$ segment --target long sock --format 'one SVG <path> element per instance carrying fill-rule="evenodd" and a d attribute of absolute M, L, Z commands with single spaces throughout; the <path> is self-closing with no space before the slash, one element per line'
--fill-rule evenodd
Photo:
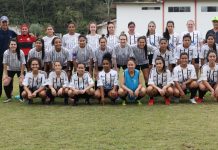
<path fill-rule="evenodd" d="M 191 95 L 190 98 L 191 99 L 195 97 L 197 92 L 197 88 L 190 88 Z"/>
<path fill-rule="evenodd" d="M 22 94 L 23 90 L 24 92 L 24 87 L 23 86 L 19 86 L 19 92 L 21 101 L 23 99 Z"/>
<path fill-rule="evenodd" d="M 203 91 L 199 89 L 199 98 L 203 99 L 203 98 L 206 93 L 206 91 Z"/>

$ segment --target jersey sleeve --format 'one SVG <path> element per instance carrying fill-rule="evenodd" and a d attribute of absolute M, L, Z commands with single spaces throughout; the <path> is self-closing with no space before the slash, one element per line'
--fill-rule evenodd
<path fill-rule="evenodd" d="M 118 77 L 118 73 L 116 71 L 115 74 L 114 85 L 117 86 L 119 85 Z"/>
<path fill-rule="evenodd" d="M 198 52 L 196 47 L 193 47 L 193 58 L 191 59 L 194 59 L 198 57 Z"/>
<path fill-rule="evenodd" d="M 168 69 L 167 72 L 167 85 L 172 84 L 174 84 L 171 74 L 171 73 Z"/>
<path fill-rule="evenodd" d="M 207 80 L 207 70 L 206 65 L 202 67 L 201 75 L 200 76 L 200 80 Z"/>
<path fill-rule="evenodd" d="M 196 71 L 193 65 L 192 64 L 190 68 L 191 70 L 191 74 L 190 79 L 195 79 L 193 80 L 197 79 Z"/>
<path fill-rule="evenodd" d="M 89 85 L 94 84 L 94 82 L 89 73 L 88 76 L 88 83 Z"/>
<path fill-rule="evenodd" d="M 5 64 L 9 64 L 8 63 L 7 59 L 8 61 L 7 56 L 6 52 L 7 54 L 7 50 L 6 50 L 3 55 L 3 62 L 1 63 Z"/>
<path fill-rule="evenodd" d="M 30 75 L 31 74 L 27 73 L 24 78 L 23 83 L 22 81 L 23 86 L 28 86 L 28 80 Z"/>
<path fill-rule="evenodd" d="M 99 73 L 98 76 L 97 85 L 98 87 L 103 86 L 103 82 L 101 77 L 101 73 Z"/>
<path fill-rule="evenodd" d="M 200 59 L 204 59 L 204 52 L 205 50 L 203 45 L 200 49 L 199 57 Z"/>
<path fill-rule="evenodd" d="M 173 75 L 172 73 L 173 79 L 173 81 L 177 81 L 178 82 L 179 81 L 178 74 L 178 70 L 176 66 L 173 70 Z"/>
<path fill-rule="evenodd" d="M 71 80 L 69 84 L 70 89 L 71 88 L 75 88 L 74 81 L 74 75 L 72 75 Z"/>
<path fill-rule="evenodd" d="M 24 54 L 21 49 L 20 51 L 20 60 L 21 64 L 26 64 L 26 62 Z"/>
<path fill-rule="evenodd" d="M 134 52 L 133 54 L 133 50 L 130 46 L 129 49 L 129 57 L 135 57 Z"/>
<path fill-rule="evenodd" d="M 65 74 L 64 77 L 64 82 L 63 87 L 68 87 L 68 83 L 69 85 L 67 74 Z"/>
<path fill-rule="evenodd" d="M 156 50 L 153 55 L 152 64 L 155 65 L 155 60 L 157 57 L 158 50 Z"/>
<path fill-rule="evenodd" d="M 153 84 L 154 84 L 153 76 L 154 72 L 154 69 L 152 69 L 149 75 L 148 84 L 148 85 Z"/>

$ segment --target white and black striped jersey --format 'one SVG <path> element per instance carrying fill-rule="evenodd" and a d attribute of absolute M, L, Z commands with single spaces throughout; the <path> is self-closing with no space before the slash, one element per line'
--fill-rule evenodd
<path fill-rule="evenodd" d="M 88 34 L 90 35 L 85 36 L 87 37 L 88 46 L 89 45 L 93 51 L 94 52 L 99 46 L 99 38 L 102 37 L 98 34 L 94 35 L 95 36 Z"/>
<path fill-rule="evenodd" d="M 151 85 L 152 84 L 157 86 L 161 88 L 164 86 L 165 86 L 169 84 L 174 84 L 172 79 L 171 72 L 168 70 L 165 71 L 167 72 L 159 73 L 158 74 L 156 67 L 155 68 L 154 66 L 150 72 L 148 83 L 148 85 Z"/>
<path fill-rule="evenodd" d="M 168 42 L 170 52 L 171 50 L 173 55 L 174 53 L 174 51 L 179 44 L 180 40 L 180 35 L 177 33 L 172 33 L 174 34 L 170 34 L 170 38 Z"/>
<path fill-rule="evenodd" d="M 169 65 L 171 64 L 175 64 L 175 59 L 174 59 L 171 51 L 167 50 L 166 51 L 165 53 L 161 53 L 160 50 L 156 50 L 154 53 L 153 57 L 152 64 L 155 65 L 155 60 L 158 56 L 162 56 L 165 61 L 165 65 L 169 70 Z"/>
<path fill-rule="evenodd" d="M 183 37 L 184 35 L 189 33 L 191 37 L 191 46 L 197 47 L 196 48 L 199 53 L 200 49 L 200 42 L 202 42 L 203 41 L 201 33 L 198 31 L 191 32 L 185 31 L 181 33 L 180 41 L 181 45 L 183 42 Z"/>
<path fill-rule="evenodd" d="M 157 48 L 153 46 L 148 44 L 147 47 L 147 57 L 146 59 L 145 50 L 138 47 L 136 43 L 135 45 L 131 45 L 131 47 L 133 51 L 136 61 L 136 64 L 139 65 L 147 64 L 149 63 L 148 56 L 149 53 L 155 53 L 153 52 L 157 50 Z"/>
<path fill-rule="evenodd" d="M 8 65 L 7 70 L 14 71 L 20 71 L 21 67 L 21 65 L 26 64 L 25 58 L 24 54 L 22 50 L 20 50 L 20 59 L 19 61 L 17 55 L 16 51 L 15 53 L 8 49 L 9 50 L 7 50 L 4 52 L 3 61 L 2 63 L 7 65 L 7 67 Z"/>
<path fill-rule="evenodd" d="M 47 84 L 51 86 L 55 89 L 59 89 L 63 87 L 67 87 L 68 85 L 68 78 L 66 72 L 62 70 L 60 76 L 59 74 L 59 78 L 57 75 L 55 71 L 50 72 Z"/>
<path fill-rule="evenodd" d="M 49 52 L 47 51 L 44 52 L 44 57 L 42 60 L 42 51 L 37 51 L 36 48 L 33 48 L 29 51 L 27 61 L 29 61 L 29 59 L 33 58 L 37 58 L 41 60 L 42 66 L 43 67 L 45 62 L 48 62 L 49 60 Z"/>
<path fill-rule="evenodd" d="M 186 68 L 183 68 L 179 65 L 176 66 L 173 71 L 173 81 L 178 81 L 176 82 L 182 83 L 190 79 L 195 79 L 193 80 L 197 79 L 197 77 L 196 73 L 195 68 L 192 64 L 188 64 Z"/>
<path fill-rule="evenodd" d="M 39 72 L 37 76 L 34 76 L 32 72 L 30 72 L 26 73 L 26 74 L 22 84 L 25 86 L 29 87 L 28 88 L 37 90 L 38 89 L 41 87 L 44 87 L 46 84 L 46 78 L 44 74 L 40 72 Z"/>
<path fill-rule="evenodd" d="M 81 48 L 78 44 L 73 50 L 73 55 L 72 53 L 73 57 L 73 60 L 77 62 L 78 63 L 84 63 L 86 66 L 87 68 L 89 65 L 89 63 L 92 58 L 93 60 L 93 55 L 94 55 L 92 50 L 90 46 L 88 45 L 87 45 L 83 48 Z"/>
<path fill-rule="evenodd" d="M 159 48 L 159 41 L 161 37 L 161 36 L 157 34 L 152 34 L 154 35 L 149 35 L 147 38 L 147 43 L 158 48 Z"/>
<path fill-rule="evenodd" d="M 133 35 L 132 35 L 128 33 L 127 34 L 127 40 L 129 45 L 132 45 L 137 44 L 137 40 L 140 36 L 140 34 L 136 33 Z"/>
<path fill-rule="evenodd" d="M 119 37 L 115 35 L 110 35 L 107 37 L 106 35 L 107 41 L 107 46 L 111 47 L 113 49 L 119 42 Z"/>
<path fill-rule="evenodd" d="M 90 73 L 89 72 L 85 72 L 82 77 L 78 77 L 78 76 L 77 72 L 73 74 L 71 78 L 71 80 L 69 84 L 69 87 L 72 88 L 80 90 L 82 90 L 89 86 L 89 85 L 94 84 L 93 78 L 92 80 Z"/>
<path fill-rule="evenodd" d="M 182 44 L 180 46 L 179 44 L 176 48 L 175 55 L 174 55 L 176 60 L 180 59 L 180 54 L 184 52 L 188 54 L 188 59 L 190 64 L 192 61 L 192 59 L 194 59 L 198 57 L 197 49 L 193 46 L 189 46 L 189 48 L 184 48 Z"/>
<path fill-rule="evenodd" d="M 78 44 L 78 38 L 80 34 L 78 33 L 74 33 L 76 34 L 71 35 L 68 33 L 64 35 L 63 34 L 62 41 L 62 46 L 64 47 L 72 53 L 73 48 Z"/>
<path fill-rule="evenodd" d="M 62 50 L 58 52 L 58 50 L 57 52 L 54 46 L 51 51 L 49 53 L 48 61 L 54 63 L 52 62 L 58 61 L 60 62 L 62 66 L 67 66 L 67 62 L 70 61 L 72 61 L 72 59 L 71 55 L 70 55 L 68 50 L 66 48 L 62 47 L 61 49 Z"/>
<path fill-rule="evenodd" d="M 206 81 L 211 84 L 216 84 L 218 80 L 218 64 L 216 64 L 214 68 L 210 68 L 209 65 L 210 64 L 206 64 L 202 66 L 201 75 L 199 81 L 203 81 L 202 80 Z"/>
<path fill-rule="evenodd" d="M 129 44 L 125 44 L 127 45 L 123 48 L 120 47 L 120 45 L 117 45 L 113 50 L 112 54 L 112 58 L 116 59 L 117 66 L 118 65 L 127 65 L 127 64 L 129 57 L 135 57 L 132 49 Z"/>
<path fill-rule="evenodd" d="M 98 87 L 103 86 L 105 90 L 106 89 L 109 90 L 113 88 L 114 86 L 118 86 L 118 75 L 117 71 L 116 71 L 112 69 L 111 68 L 110 72 L 106 73 L 105 72 L 103 69 L 100 73 L 99 71 L 98 77 L 97 84 Z"/>
<path fill-rule="evenodd" d="M 95 63 L 96 63 L 98 67 L 102 67 L 102 62 L 104 54 L 109 53 L 112 55 L 112 49 L 111 48 L 107 46 L 105 49 L 106 50 L 101 50 L 99 46 L 98 49 L 94 52 L 94 56 L 93 59 Z"/>
<path fill-rule="evenodd" d="M 207 63 L 208 62 L 207 59 L 207 55 L 209 50 L 214 50 L 214 49 L 209 47 L 207 43 L 205 43 L 201 48 L 201 50 L 199 56 L 200 59 L 204 59 L 204 62 Z M 216 50 L 218 56 L 218 44 L 216 44 Z"/>
<path fill-rule="evenodd" d="M 45 51 L 49 51 L 53 49 L 51 48 L 55 47 L 52 45 L 52 40 L 56 37 L 58 36 L 54 36 L 48 37 L 49 36 L 44 36 L 43 39 L 44 41 Z"/>

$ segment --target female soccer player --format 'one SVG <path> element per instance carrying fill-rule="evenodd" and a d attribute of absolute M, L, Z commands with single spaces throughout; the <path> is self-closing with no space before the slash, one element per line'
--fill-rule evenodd
<path fill-rule="evenodd" d="M 174 96 L 177 97 L 183 97 L 187 93 L 187 89 L 189 89 L 191 93 L 190 100 L 191 103 L 196 104 L 195 98 L 194 97 L 196 96 L 198 85 L 196 79 L 197 81 L 197 77 L 195 69 L 193 65 L 192 64 L 188 64 L 188 54 L 184 52 L 180 54 L 180 64 L 174 68 L 173 73 L 173 80 L 175 84 L 174 92 Z"/>
<path fill-rule="evenodd" d="M 100 101 L 104 106 L 105 101 L 105 97 L 109 97 L 112 101 L 113 102 L 115 103 L 115 101 L 118 95 L 117 90 L 118 92 L 118 76 L 117 71 L 116 71 L 110 68 L 112 67 L 111 54 L 109 53 L 105 53 L 102 60 L 103 68 L 103 69 L 98 75 L 97 86 L 98 88 L 95 92 L 95 97 L 101 100 Z"/>
<path fill-rule="evenodd" d="M 23 90 L 22 83 L 21 85 L 23 78 L 24 80 L 24 72 L 26 61 L 25 62 L 25 57 L 23 51 L 19 49 L 18 43 L 16 39 L 11 39 L 9 42 L 9 49 L 4 52 L 3 59 L 3 70 L 4 72 L 3 81 L 5 93 L 7 97 L 7 100 L 3 101 L 6 103 L 11 101 L 11 96 L 13 89 L 13 80 L 15 73 L 20 78 L 19 83 L 20 81 L 19 85 L 20 99 L 21 97 L 20 101 L 22 101 L 22 97 L 21 94 Z"/>
<path fill-rule="evenodd" d="M 160 46 L 159 50 L 155 51 L 153 56 L 153 60 L 152 64 L 155 65 L 155 61 L 158 56 L 161 56 L 165 61 L 166 69 L 169 69 L 172 73 L 173 65 L 174 63 L 175 65 L 175 58 L 174 60 L 173 55 L 171 51 L 169 50 L 168 45 L 168 40 L 164 38 L 161 38 L 159 42 L 159 48 Z"/>
<path fill-rule="evenodd" d="M 93 53 L 92 48 L 88 45 L 87 44 L 87 40 L 86 36 L 85 36 L 81 34 L 78 38 L 78 40 L 79 44 L 73 49 L 73 59 L 74 69 L 76 72 L 76 69 L 79 63 L 84 63 L 86 71 L 89 71 L 91 75 L 92 74 L 93 64 Z"/>
<path fill-rule="evenodd" d="M 94 22 L 90 22 L 88 27 L 89 31 L 88 30 L 88 35 L 86 36 L 87 38 L 88 45 L 92 48 L 93 52 L 97 49 L 99 45 L 99 40 L 100 36 L 101 35 L 97 34 L 97 24 Z"/>
<path fill-rule="evenodd" d="M 45 74 L 41 73 L 40 71 L 41 63 L 40 65 L 40 60 L 37 58 L 31 58 L 28 62 L 28 63 L 30 70 L 31 71 L 26 74 L 22 84 L 23 84 L 24 88 L 24 91 L 22 93 L 22 97 L 27 100 L 28 100 L 29 104 L 32 104 L 34 98 L 39 97 L 42 99 L 42 103 L 45 103 L 46 95 L 45 87 L 46 81 L 46 79 Z"/>
<path fill-rule="evenodd" d="M 199 81 L 200 81 L 199 86 L 199 96 L 197 101 L 198 103 L 202 103 L 203 102 L 203 98 L 207 91 L 210 91 L 212 96 L 216 98 L 217 101 L 218 99 L 218 88 L 217 84 L 218 80 L 218 64 L 216 63 L 217 57 L 217 53 L 215 51 L 211 50 L 210 49 L 207 55 L 208 63 L 203 66 L 202 65 L 201 75 Z"/>
<path fill-rule="evenodd" d="M 188 55 L 189 64 L 193 64 L 194 66 L 195 62 L 195 58 L 196 59 L 198 54 L 197 53 L 197 49 L 193 46 L 191 46 L 191 38 L 190 34 L 187 34 L 183 36 L 183 44 L 180 45 L 176 47 L 175 55 L 174 55 L 178 65 L 179 63 L 180 55 L 182 52 L 186 52 Z"/>
<path fill-rule="evenodd" d="M 128 100 L 126 98 L 128 95 L 129 101 L 134 101 L 138 103 L 138 105 L 141 105 L 141 103 L 140 99 L 144 97 L 146 93 L 146 89 L 142 86 L 142 81 L 140 78 L 140 74 L 139 70 L 135 69 L 136 65 L 136 63 L 135 58 L 131 57 L 128 60 L 127 65 L 127 69 L 125 69 L 123 74 L 120 79 L 120 87 L 118 91 L 118 95 L 119 95 L 121 99 L 123 99 L 122 105 L 126 105 L 126 101 Z"/>
<path fill-rule="evenodd" d="M 156 25 L 154 21 L 150 21 L 148 25 L 148 29 L 146 35 L 147 39 L 147 43 L 158 48 L 159 47 L 159 43 L 160 37 L 156 32 Z M 150 68 L 152 65 L 153 53 L 151 52 L 148 54 Z"/>
<path fill-rule="evenodd" d="M 215 36 L 212 34 L 208 34 L 207 37 L 206 42 L 201 48 L 201 50 L 199 56 L 201 60 L 201 66 L 202 66 L 206 63 L 208 62 L 207 57 L 208 52 L 209 50 L 213 50 L 218 53 L 218 44 L 215 43 Z M 215 61 L 218 62 L 218 60 Z"/>
<path fill-rule="evenodd" d="M 45 46 L 45 50 L 48 51 L 50 51 L 52 49 L 53 45 L 52 46 L 52 41 L 56 36 L 55 37 L 54 27 L 52 25 L 48 25 L 46 29 L 46 36 L 43 37 L 44 42 Z"/>
<path fill-rule="evenodd" d="M 146 37 L 144 36 L 140 36 L 137 40 L 137 44 L 135 45 L 131 45 L 131 47 L 135 56 L 136 62 L 137 66 L 136 64 L 136 69 L 141 70 L 142 70 L 143 75 L 144 77 L 145 83 L 147 86 L 149 71 L 150 71 L 149 66 L 149 64 L 148 55 L 151 51 L 152 53 L 157 50 L 157 48 L 153 46 L 147 44 Z"/>
<path fill-rule="evenodd" d="M 127 67 L 126 63 L 127 65 L 128 60 L 130 57 L 134 57 L 134 54 L 132 49 L 128 43 L 127 45 L 127 36 L 123 31 L 119 37 L 120 42 L 118 46 L 117 44 L 113 50 L 112 55 L 112 56 L 114 68 L 116 70 L 120 69 L 122 66 L 123 70 L 127 68 Z"/>
<path fill-rule="evenodd" d="M 44 70 L 48 72 L 48 60 L 49 54 L 46 50 L 45 52 L 44 40 L 40 38 L 38 38 L 37 40 L 36 38 L 35 46 L 34 48 L 30 50 L 28 56 L 27 60 L 29 61 L 32 58 L 39 58 L 37 59 L 41 60 L 41 64 L 42 68 L 40 69 Z"/>
<path fill-rule="evenodd" d="M 73 101 L 73 105 L 77 105 L 79 100 L 79 98 L 85 98 L 85 102 L 86 104 L 90 104 L 90 97 L 94 95 L 94 91 L 95 92 L 93 88 L 94 86 L 94 82 L 91 77 L 90 73 L 86 72 L 85 69 L 85 64 L 81 63 L 78 63 L 77 72 L 75 72 L 72 76 L 71 80 L 69 84 L 68 96 L 71 98 L 73 98 L 72 101 Z"/>
<path fill-rule="evenodd" d="M 165 104 L 168 105 L 170 104 L 170 96 L 173 96 L 173 90 L 172 85 L 173 87 L 173 82 L 172 80 L 170 71 L 166 69 L 165 63 L 164 59 L 160 56 L 156 58 L 155 62 L 155 66 L 151 71 L 149 77 L 148 85 L 147 89 L 147 93 L 150 97 L 150 99 L 148 105 L 150 106 L 154 104 L 154 97 L 159 95 L 165 98 Z"/>
<path fill-rule="evenodd" d="M 128 37 L 127 41 L 128 39 L 128 44 L 131 45 L 133 45 L 137 43 L 137 40 L 140 35 L 139 34 L 135 32 L 135 28 L 136 26 L 134 22 L 132 21 L 128 23 Z"/>
<path fill-rule="evenodd" d="M 112 49 L 117 45 L 119 41 L 119 37 L 116 35 L 115 34 L 115 26 L 113 22 L 108 22 L 107 25 L 107 32 L 106 36 L 107 40 L 107 46 L 111 47 Z"/>
<path fill-rule="evenodd" d="M 50 99 L 49 103 L 53 103 L 55 98 L 55 97 L 59 96 L 60 97 L 64 97 L 64 104 L 67 105 L 68 103 L 68 93 L 65 93 L 66 91 L 65 87 L 68 85 L 68 78 L 66 72 L 62 70 L 62 67 L 60 62 L 57 61 L 53 63 L 54 65 L 54 71 L 50 72 L 48 80 L 49 91 L 48 89 L 47 95 L 48 95 Z"/>

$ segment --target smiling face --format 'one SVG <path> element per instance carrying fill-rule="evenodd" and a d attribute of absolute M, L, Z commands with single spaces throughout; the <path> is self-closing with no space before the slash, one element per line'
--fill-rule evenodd
<path fill-rule="evenodd" d="M 141 49 L 143 49 L 144 48 L 146 44 L 146 40 L 141 38 L 141 40 L 140 38 L 137 42 L 138 47 Z"/>
<path fill-rule="evenodd" d="M 42 42 L 38 40 L 38 41 L 35 42 L 35 46 L 37 50 L 41 50 L 42 48 Z"/>
<path fill-rule="evenodd" d="M 215 40 L 213 36 L 208 36 L 207 41 L 208 45 L 213 45 L 215 42 Z"/>
<path fill-rule="evenodd" d="M 157 26 L 153 23 L 149 23 L 148 25 L 148 29 L 150 32 L 151 33 L 155 33 L 156 27 Z"/>
<path fill-rule="evenodd" d="M 110 23 L 107 28 L 108 28 L 108 30 L 109 34 L 113 35 L 115 33 L 115 29 L 114 24 Z"/>
<path fill-rule="evenodd" d="M 218 29 L 218 21 L 213 21 L 212 24 L 213 22 L 213 27 L 216 29 Z"/>
<path fill-rule="evenodd" d="M 127 43 L 127 37 L 125 35 L 121 35 L 120 38 L 119 37 L 121 47 L 125 47 L 125 46 Z"/>
<path fill-rule="evenodd" d="M 78 75 L 82 76 L 83 75 L 85 71 L 85 67 L 84 64 L 78 64 L 77 69 L 77 71 Z"/>
<path fill-rule="evenodd" d="M 127 64 L 127 67 L 130 72 L 133 71 L 134 71 L 134 70 L 136 66 L 135 62 L 133 60 L 129 60 Z"/>
<path fill-rule="evenodd" d="M 104 71 L 107 72 L 110 70 L 111 66 L 110 62 L 109 61 L 105 59 L 104 61 L 103 59 L 103 63 L 102 61 Z"/>
<path fill-rule="evenodd" d="M 128 29 L 130 33 L 134 33 L 135 31 L 135 25 L 134 24 L 130 24 L 128 27 Z"/>
<path fill-rule="evenodd" d="M 107 45 L 107 43 L 106 39 L 102 38 L 99 42 L 101 49 L 105 49 Z"/>
<path fill-rule="evenodd" d="M 25 26 L 21 28 L 21 34 L 23 35 L 27 35 L 29 31 L 28 27 Z"/>
<path fill-rule="evenodd" d="M 174 27 L 173 23 L 168 23 L 167 26 L 168 31 L 171 33 L 174 31 Z"/>
<path fill-rule="evenodd" d="M 61 39 L 57 38 L 58 39 L 55 39 L 54 43 L 55 49 L 61 49 L 62 44 Z"/>
<path fill-rule="evenodd" d="M 15 51 L 16 51 L 17 47 L 17 43 L 14 41 L 10 41 L 9 48 L 10 50 Z"/>
<path fill-rule="evenodd" d="M 68 25 L 68 32 L 72 34 L 74 34 L 76 29 L 76 28 L 75 24 L 72 23 Z"/>
<path fill-rule="evenodd" d="M 48 36 L 53 36 L 54 34 L 54 30 L 52 26 L 48 26 L 46 30 L 47 37 Z"/>
<path fill-rule="evenodd" d="M 189 47 L 191 44 L 191 39 L 189 37 L 185 37 L 183 40 L 183 46 L 185 47 Z"/>
<path fill-rule="evenodd" d="M 89 29 L 91 33 L 96 33 L 97 29 L 96 24 L 95 23 L 91 23 L 89 26 Z"/>
<path fill-rule="evenodd" d="M 216 63 L 216 56 L 215 52 L 210 52 L 208 55 L 208 59 L 209 63 L 214 63 L 212 64 Z"/>
<path fill-rule="evenodd" d="M 158 71 L 162 71 L 163 69 L 164 64 L 163 61 L 158 59 L 158 60 L 155 61 L 155 64 Z"/>
<path fill-rule="evenodd" d="M 34 71 L 38 71 L 39 69 L 39 62 L 35 60 L 34 59 L 31 63 L 31 70 Z"/>
<path fill-rule="evenodd" d="M 3 30 L 7 30 L 8 28 L 9 22 L 7 21 L 1 21 L 1 27 Z"/>
<path fill-rule="evenodd" d="M 180 64 L 184 66 L 188 64 L 188 56 L 186 55 L 181 55 L 180 60 Z"/>
<path fill-rule="evenodd" d="M 161 40 L 159 44 L 160 44 L 160 50 L 167 50 L 168 44 L 169 43 L 165 40 Z"/>
<path fill-rule="evenodd" d="M 80 48 L 84 48 L 86 45 L 87 41 L 85 37 L 80 37 L 78 42 L 80 47 Z"/>
<path fill-rule="evenodd" d="M 55 72 L 60 72 L 62 69 L 61 63 L 59 62 L 55 62 L 54 64 L 54 68 Z"/>
<path fill-rule="evenodd" d="M 186 25 L 189 32 L 193 32 L 194 30 L 194 24 L 195 26 L 194 21 L 190 20 L 189 20 Z"/>

